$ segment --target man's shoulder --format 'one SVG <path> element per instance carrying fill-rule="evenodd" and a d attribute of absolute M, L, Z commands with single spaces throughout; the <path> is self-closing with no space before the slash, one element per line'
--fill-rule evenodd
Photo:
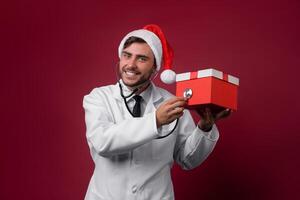
<path fill-rule="evenodd" d="M 115 89 L 116 85 L 110 84 L 112 85 L 108 85 L 96 87 L 91 90 L 89 94 L 85 95 L 88 96 L 96 96 L 94 95 L 98 96 L 100 95 L 100 96 L 104 94 L 112 94 Z"/>

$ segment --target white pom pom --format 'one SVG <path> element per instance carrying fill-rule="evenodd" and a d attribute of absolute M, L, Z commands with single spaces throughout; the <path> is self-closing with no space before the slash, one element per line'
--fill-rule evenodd
<path fill-rule="evenodd" d="M 175 82 L 176 80 L 176 73 L 173 71 L 169 69 L 168 69 L 166 70 L 165 70 L 161 73 L 160 78 L 162 81 L 163 82 L 166 84 L 171 84 Z"/>

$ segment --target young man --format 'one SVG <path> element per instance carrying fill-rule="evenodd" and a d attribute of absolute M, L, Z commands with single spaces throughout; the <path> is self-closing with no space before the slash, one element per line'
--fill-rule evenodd
<path fill-rule="evenodd" d="M 142 29 L 131 32 L 125 36 L 119 47 L 119 55 L 120 59 L 118 68 L 120 79 L 118 84 L 95 88 L 90 94 L 85 96 L 83 102 L 87 132 L 87 139 L 92 158 L 95 164 L 95 169 L 89 185 L 85 200 L 119 200 L 144 199 L 151 200 L 174 199 L 173 189 L 170 172 L 174 160 L 184 169 L 191 169 L 201 164 L 212 151 L 219 136 L 217 128 L 214 124 L 216 120 L 228 116 L 230 111 L 226 110 L 214 115 L 207 109 L 200 111 L 201 120 L 196 127 L 189 111 L 184 109 L 186 99 L 182 97 L 175 97 L 164 89 L 155 86 L 151 81 L 161 67 L 161 57 L 167 57 L 163 38 L 154 33 L 160 27 L 154 26 L 149 29 Z M 130 96 L 131 92 L 135 95 Z"/>

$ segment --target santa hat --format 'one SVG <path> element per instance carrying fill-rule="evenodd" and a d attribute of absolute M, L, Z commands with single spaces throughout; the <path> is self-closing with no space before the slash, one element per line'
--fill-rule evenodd
<path fill-rule="evenodd" d="M 159 71 L 161 67 L 163 68 L 163 72 L 162 72 L 160 77 L 163 82 L 167 84 L 170 84 L 175 82 L 176 77 L 176 73 L 173 71 L 171 69 L 174 55 L 173 50 L 167 41 L 164 34 L 159 26 L 154 24 L 149 24 L 151 25 L 147 25 L 142 29 L 136 30 L 129 33 L 123 38 L 119 46 L 118 51 L 119 56 L 121 59 L 122 50 L 123 52 L 124 45 L 128 38 L 132 37 L 132 36 L 140 38 L 144 40 L 150 47 L 154 55 L 156 61 L 157 69 L 155 70 Z"/>

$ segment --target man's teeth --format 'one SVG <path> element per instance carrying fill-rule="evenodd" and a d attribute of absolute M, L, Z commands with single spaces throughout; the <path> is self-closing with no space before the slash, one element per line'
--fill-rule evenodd
<path fill-rule="evenodd" d="M 132 76 L 136 75 L 136 73 L 135 72 L 125 71 L 126 74 Z"/>

